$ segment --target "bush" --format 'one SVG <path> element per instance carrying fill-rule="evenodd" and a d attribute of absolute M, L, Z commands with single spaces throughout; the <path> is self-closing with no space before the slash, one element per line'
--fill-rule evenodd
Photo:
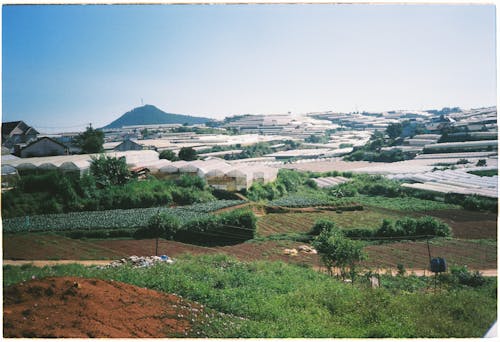
<path fill-rule="evenodd" d="M 176 161 L 180 159 L 175 155 L 175 154 L 173 151 L 169 150 L 163 150 L 165 151 L 161 151 L 159 155 L 159 159 L 164 159 L 172 161 Z"/>
<path fill-rule="evenodd" d="M 380 237 L 396 237 L 407 238 L 429 236 L 438 236 L 445 237 L 451 235 L 451 231 L 449 226 L 435 218 L 426 216 L 416 219 L 406 217 L 395 222 L 390 220 L 384 219 L 382 225 L 377 230 L 373 231 L 373 236 Z"/>
<path fill-rule="evenodd" d="M 478 287 L 483 285 L 486 281 L 479 271 L 470 272 L 466 267 L 452 267 L 450 270 L 452 275 L 456 280 L 459 284 L 468 286 L 473 287 Z"/>
<path fill-rule="evenodd" d="M 317 220 L 310 230 L 309 233 L 311 235 L 319 235 L 323 230 L 328 231 L 332 231 L 337 228 L 336 227 L 334 222 L 328 220 L 320 219 L 321 220 Z"/>
<path fill-rule="evenodd" d="M 199 176 L 195 176 L 184 174 L 176 181 L 177 185 L 187 188 L 189 187 L 196 188 L 202 190 L 206 189 L 207 188 L 207 184 L 205 180 Z"/>

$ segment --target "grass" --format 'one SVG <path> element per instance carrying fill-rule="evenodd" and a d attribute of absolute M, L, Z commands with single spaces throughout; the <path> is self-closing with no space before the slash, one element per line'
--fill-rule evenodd
<path fill-rule="evenodd" d="M 400 211 L 427 211 L 453 209 L 461 209 L 461 206 L 437 201 L 419 199 L 412 197 L 394 197 L 372 196 L 367 196 L 362 195 L 354 197 L 345 197 L 345 199 L 360 203 L 362 205 Z"/>
<path fill-rule="evenodd" d="M 121 268 L 102 270 L 75 265 L 71 265 L 37 268 L 31 266 L 15 267 L 4 267 L 4 286 L 31 279 L 33 275 L 38 278 L 48 276 L 82 276 L 116 280 L 169 293 L 176 293 L 188 299 L 197 301 L 211 309 L 228 314 L 197 328 L 202 337 L 255 337 L 259 338 L 314 337 L 361 337 L 432 337 L 436 338 L 455 337 L 481 337 L 496 318 L 496 279 L 489 280 L 486 285 L 476 288 L 460 287 L 442 288 L 437 292 L 425 290 L 433 282 L 420 277 L 417 281 L 411 277 L 398 280 L 397 284 L 386 279 L 382 281 L 384 287 L 373 290 L 360 280 L 354 286 L 345 284 L 336 279 L 304 267 L 294 266 L 279 262 L 256 262 L 244 263 L 224 255 L 204 256 L 191 256 L 185 255 L 172 265 L 159 265 L 146 269 Z"/>

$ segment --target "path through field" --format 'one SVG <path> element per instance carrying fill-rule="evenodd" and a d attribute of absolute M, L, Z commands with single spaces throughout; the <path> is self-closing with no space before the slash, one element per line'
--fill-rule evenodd
<path fill-rule="evenodd" d="M 31 264 L 34 266 L 39 267 L 59 265 L 68 264 L 79 264 L 87 266 L 98 265 L 104 265 L 108 264 L 113 260 L 3 260 L 3 265 L 6 266 L 6 265 L 19 266 L 27 264 Z M 407 269 L 405 273 L 409 275 L 414 274 L 418 276 L 422 276 L 432 274 L 429 270 L 419 269 Z M 478 271 L 484 276 L 497 277 L 497 269 L 486 269 Z M 389 268 L 387 269 L 379 269 L 379 273 L 384 273 L 386 274 L 390 272 L 394 275 L 397 274 L 397 269 Z M 323 267 L 314 266 L 314 269 L 320 271 L 325 271 L 325 268 Z"/>

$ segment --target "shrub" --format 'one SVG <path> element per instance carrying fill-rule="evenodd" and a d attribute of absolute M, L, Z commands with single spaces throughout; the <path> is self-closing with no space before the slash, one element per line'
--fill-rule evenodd
<path fill-rule="evenodd" d="M 320 219 L 315 222 L 315 223 L 311 228 L 309 232 L 310 235 L 318 235 L 323 231 L 332 231 L 337 228 L 336 227 L 334 222 L 328 220 Z"/>
<path fill-rule="evenodd" d="M 198 176 L 195 176 L 184 174 L 176 182 L 179 186 L 187 188 L 191 187 L 203 190 L 207 187 L 207 185 L 206 181 L 202 178 Z"/>
<path fill-rule="evenodd" d="M 463 267 L 452 267 L 450 270 L 452 275 L 456 280 L 459 284 L 468 286 L 473 287 L 478 287 L 483 285 L 486 281 L 479 271 L 470 272 L 465 266 Z"/>
<path fill-rule="evenodd" d="M 169 150 L 163 150 L 165 151 L 161 151 L 159 155 L 159 159 L 164 159 L 172 161 L 175 161 L 179 160 L 178 158 L 173 151 Z"/>

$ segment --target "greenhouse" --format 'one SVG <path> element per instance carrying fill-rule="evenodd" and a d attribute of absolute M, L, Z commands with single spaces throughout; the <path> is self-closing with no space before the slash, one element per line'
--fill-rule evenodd
<path fill-rule="evenodd" d="M 59 170 L 65 173 L 76 174 L 83 175 L 90 167 L 90 162 L 86 160 L 74 160 L 76 161 L 65 162 L 60 165 Z"/>
<path fill-rule="evenodd" d="M 171 178 L 173 177 L 177 177 L 179 173 L 179 168 L 185 165 L 189 162 L 185 161 L 181 160 L 182 161 L 177 161 L 169 163 L 169 164 L 159 168 L 159 174 L 163 177 Z"/>
<path fill-rule="evenodd" d="M 58 166 L 53 163 L 41 163 L 37 168 L 38 170 L 43 171 L 56 171 L 58 170 Z"/>
<path fill-rule="evenodd" d="M 141 163 L 140 167 L 145 167 L 149 169 L 151 173 L 156 174 L 162 172 L 159 170 L 164 167 L 171 164 L 172 162 L 168 160 L 164 159 L 159 159 L 159 160 L 146 163 Z"/>
<path fill-rule="evenodd" d="M 158 153 L 155 151 L 136 151 L 116 152 L 100 154 L 65 155 L 59 156 L 40 157 L 28 158 L 21 158 L 7 161 L 5 164 L 16 168 L 20 173 L 39 170 L 60 170 L 64 172 L 79 172 L 81 175 L 88 170 L 93 158 L 97 158 L 101 155 L 119 158 L 121 157 L 125 157 L 128 166 L 142 166 L 142 164 L 158 162 Z"/>
<path fill-rule="evenodd" d="M 209 171 L 205 174 L 205 178 L 208 184 L 216 189 L 226 190 L 230 190 L 231 187 L 234 187 L 230 184 L 234 184 L 234 179 L 228 176 L 228 173 L 234 169 L 233 165 L 225 164 L 220 164 L 214 167 Z"/>
<path fill-rule="evenodd" d="M 13 167 L 9 165 L 3 165 L 2 164 L 1 169 L 2 188 L 7 187 L 13 186 L 19 179 L 19 175 L 16 169 L 16 168 Z"/>

